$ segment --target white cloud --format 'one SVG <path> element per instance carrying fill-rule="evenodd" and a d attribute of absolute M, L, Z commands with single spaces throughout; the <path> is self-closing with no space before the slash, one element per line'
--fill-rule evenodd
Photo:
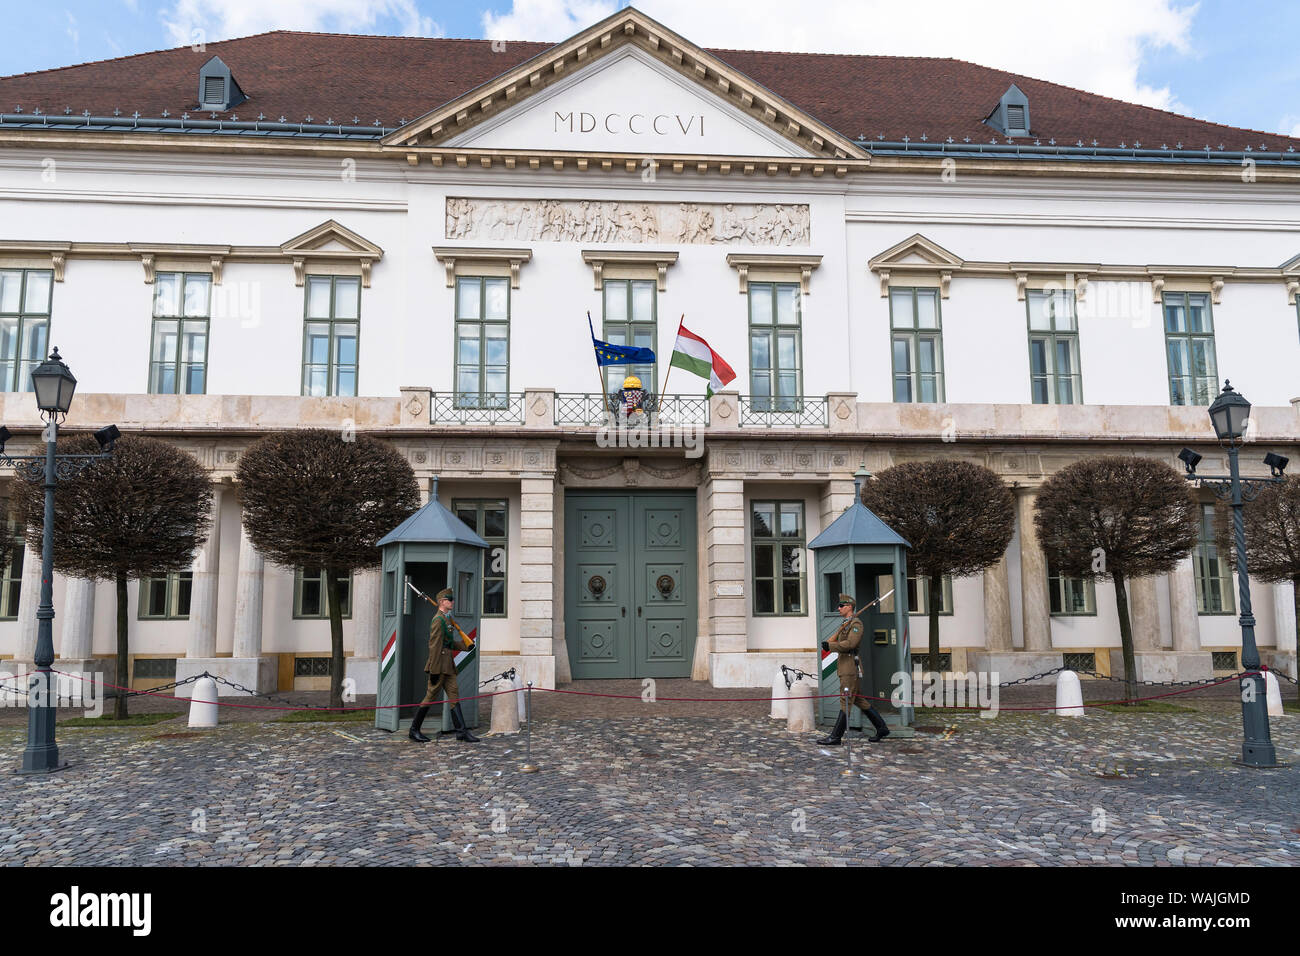
<path fill-rule="evenodd" d="M 694 43 L 715 48 L 953 57 L 1155 107 L 1178 110 L 1181 106 L 1168 86 L 1151 87 L 1138 79 L 1144 56 L 1164 48 L 1191 55 L 1190 32 L 1198 4 L 1169 0 L 1096 0 L 1046 3 L 1041 0 L 998 0 L 974 4 L 966 0 L 828 0 L 798 4 L 796 16 L 787 0 L 637 0 L 637 7 Z M 560 41 L 615 11 L 621 4 L 605 0 L 513 0 L 512 10 L 500 16 L 483 14 L 485 36 L 500 39 Z"/>
<path fill-rule="evenodd" d="M 65 11 L 68 24 L 65 30 L 67 36 L 71 39 L 74 49 L 79 50 L 79 35 L 78 22 L 75 16 L 69 11 Z"/>
<path fill-rule="evenodd" d="M 442 34 L 438 24 L 431 18 L 421 15 L 414 0 L 263 0 L 176 0 L 174 5 L 161 11 L 163 23 L 171 39 L 179 45 L 191 44 L 198 37 L 210 41 L 280 29 L 348 33 L 373 32 L 378 25 L 383 32 L 414 36 L 436 36 Z"/>

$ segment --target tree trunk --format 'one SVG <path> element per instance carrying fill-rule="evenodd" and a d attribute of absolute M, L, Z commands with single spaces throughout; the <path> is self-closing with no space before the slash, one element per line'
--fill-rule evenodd
<path fill-rule="evenodd" d="M 117 682 L 121 687 L 131 687 L 128 659 L 128 601 L 127 578 L 124 573 L 119 572 L 116 577 L 117 621 L 116 667 L 117 673 Z M 114 705 L 114 718 L 125 719 L 128 715 L 128 690 L 118 690 Z"/>
<path fill-rule="evenodd" d="M 1125 698 L 1127 702 L 1133 702 L 1135 695 L 1135 657 L 1129 607 L 1123 574 L 1114 573 L 1114 583 L 1119 621 L 1126 687 Z"/>
<path fill-rule="evenodd" d="M 929 656 L 928 669 L 935 674 L 940 674 L 940 657 L 939 614 L 942 596 L 942 582 L 941 575 L 932 572 L 928 580 L 928 626 Z"/>
<path fill-rule="evenodd" d="M 334 708 L 342 708 L 342 685 L 344 669 L 343 639 L 341 597 L 341 583 L 337 569 L 330 568 L 325 570 L 331 638 L 331 665 L 330 698 L 329 707 Z"/>

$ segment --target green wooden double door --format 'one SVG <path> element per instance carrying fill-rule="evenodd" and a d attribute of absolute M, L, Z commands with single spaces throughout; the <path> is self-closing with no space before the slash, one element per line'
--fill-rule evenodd
<path fill-rule="evenodd" d="M 626 494 L 567 492 L 565 512 L 565 631 L 573 678 L 690 677 L 697 625 L 697 598 L 696 503 L 694 494 Z"/>

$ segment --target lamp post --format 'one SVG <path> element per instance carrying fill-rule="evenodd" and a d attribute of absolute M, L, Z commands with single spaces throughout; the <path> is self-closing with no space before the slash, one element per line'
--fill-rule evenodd
<path fill-rule="evenodd" d="M 1266 701 L 1266 685 L 1260 670 L 1261 662 L 1254 635 L 1255 620 L 1252 610 L 1248 575 L 1243 504 L 1254 499 L 1264 486 L 1282 481 L 1287 458 L 1271 453 L 1264 458 L 1272 473 L 1270 478 L 1241 478 L 1237 451 L 1245 435 L 1251 404 L 1225 380 L 1224 388 L 1208 410 L 1216 436 L 1228 450 L 1230 474 L 1226 477 L 1196 475 L 1195 469 L 1202 456 L 1184 448 L 1178 457 L 1184 463 L 1187 479 L 1214 490 L 1216 498 L 1229 501 L 1232 507 L 1242 636 L 1242 667 L 1251 674 L 1243 683 L 1242 708 L 1244 739 L 1240 764 L 1260 768 L 1277 767 L 1275 748 L 1271 740 Z"/>
<path fill-rule="evenodd" d="M 54 501 L 58 478 L 72 477 L 98 461 L 109 457 L 120 432 L 114 424 L 95 432 L 102 453 L 56 455 L 56 444 L 59 425 L 66 419 L 77 381 L 55 350 L 31 372 L 32 384 L 42 419 L 47 423 L 42 435 L 46 443 L 44 455 L 12 456 L 3 454 L 4 444 L 13 436 L 7 427 L 0 426 L 0 463 L 13 467 L 21 479 L 44 482 L 44 506 L 40 605 L 37 612 L 38 634 L 34 662 L 36 669 L 28 681 L 28 739 L 20 774 L 46 773 L 62 769 L 68 764 L 60 761 L 55 736 L 56 709 L 55 686 L 51 669 L 54 659 L 52 628 L 54 613 L 52 597 Z"/>

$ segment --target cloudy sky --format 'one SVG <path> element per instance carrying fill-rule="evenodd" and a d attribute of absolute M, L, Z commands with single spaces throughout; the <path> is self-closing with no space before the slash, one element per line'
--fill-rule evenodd
<path fill-rule="evenodd" d="M 1230 125 L 1300 136 L 1300 3 L 1290 0 L 937 0 L 820 0 L 815 4 L 792 4 L 787 0 L 638 0 L 637 7 L 693 41 L 707 47 L 955 57 Z M 0 76 L 277 29 L 386 34 L 558 41 L 627 4 L 618 0 L 176 0 L 55 0 L 38 4 L 23 3 L 21 16 L 10 16 L 0 54 Z"/>

